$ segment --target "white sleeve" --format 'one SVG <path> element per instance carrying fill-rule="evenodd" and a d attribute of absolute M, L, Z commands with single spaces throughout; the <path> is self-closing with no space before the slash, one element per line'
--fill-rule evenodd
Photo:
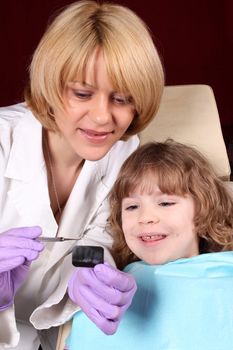
<path fill-rule="evenodd" d="M 1 312 L 0 313 L 0 325 L 1 323 L 0 330 L 0 349 L 2 348 L 4 349 L 10 347 L 14 347 L 18 344 L 20 336 L 20 335 L 17 329 L 14 311 L 14 307 L 13 306 Z"/>
<path fill-rule="evenodd" d="M 2 213 L 3 209 L 6 199 L 6 194 L 8 186 L 8 180 L 4 176 L 11 147 L 11 132 L 10 124 L 5 119 L 3 115 L 0 115 L 0 172 L 1 170 L 0 179 L 0 213 Z M 19 333 L 17 329 L 14 310 L 14 306 L 0 312 L 0 349 L 2 348 L 4 349 L 8 347 L 13 347 L 17 345 L 19 340 Z"/>

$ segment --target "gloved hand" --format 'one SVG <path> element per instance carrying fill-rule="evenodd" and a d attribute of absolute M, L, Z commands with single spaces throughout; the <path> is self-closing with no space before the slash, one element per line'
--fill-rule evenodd
<path fill-rule="evenodd" d="M 93 268 L 77 268 L 72 275 L 68 284 L 68 292 L 69 296 L 74 303 L 78 304 L 85 313 L 104 333 L 109 335 L 115 333 L 120 322 L 121 317 L 130 305 L 133 297 L 136 291 L 136 283 L 132 275 L 121 271 L 113 267 L 106 263 L 97 265 Z"/>
<path fill-rule="evenodd" d="M 35 226 L 33 227 L 27 227 L 15 228 L 2 233 L 0 233 L 0 311 L 4 310 L 13 304 L 14 297 L 16 292 L 26 279 L 31 261 L 37 259 L 39 252 L 43 250 L 43 244 L 34 239 L 42 234 L 41 227 Z"/>

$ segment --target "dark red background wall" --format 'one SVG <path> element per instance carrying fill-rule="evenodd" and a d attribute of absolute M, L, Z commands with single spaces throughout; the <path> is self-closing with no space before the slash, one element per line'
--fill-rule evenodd
<path fill-rule="evenodd" d="M 233 141 L 233 0 L 198 0 L 194 1 L 180 0 L 143 0 L 119 0 L 118 3 L 128 6 L 144 19 L 153 33 L 155 41 L 162 57 L 166 73 L 166 85 L 185 84 L 209 84 L 213 88 L 218 106 L 224 137 L 227 145 Z M 0 105 L 8 105 L 22 100 L 22 93 L 27 77 L 27 70 L 32 53 L 45 29 L 49 17 L 61 7 L 72 2 L 68 0 L 2 0 L 0 7 L 0 41 L 1 45 L 0 56 L 0 80 L 1 84 Z"/>

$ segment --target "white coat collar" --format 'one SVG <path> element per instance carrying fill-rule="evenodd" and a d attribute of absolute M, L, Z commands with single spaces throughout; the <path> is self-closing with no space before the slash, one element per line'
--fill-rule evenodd
<path fill-rule="evenodd" d="M 5 173 L 5 177 L 11 180 L 8 193 L 9 198 L 19 214 L 21 218 L 21 222 L 25 225 L 40 225 L 50 235 L 55 235 L 57 229 L 57 225 L 50 207 L 50 203 L 47 185 L 47 175 L 42 146 L 42 126 L 32 113 L 21 105 L 20 108 L 20 120 L 13 129 L 12 142 L 10 153 Z"/>
<path fill-rule="evenodd" d="M 31 180 L 33 176 L 38 176 L 38 172 L 45 167 L 45 165 L 42 148 L 42 127 L 38 120 L 35 118 L 29 110 L 25 109 L 25 113 L 22 118 L 16 126 L 13 131 L 13 141 L 5 174 L 5 177 L 26 182 Z"/>

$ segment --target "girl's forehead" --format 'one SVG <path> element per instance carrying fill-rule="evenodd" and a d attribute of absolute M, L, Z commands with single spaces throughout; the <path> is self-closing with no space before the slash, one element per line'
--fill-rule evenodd
<path fill-rule="evenodd" d="M 159 187 L 158 178 L 156 175 L 150 175 L 146 174 L 148 175 L 143 176 L 141 180 L 135 183 L 129 190 L 130 193 L 148 194 L 155 193 L 161 193 L 161 191 Z"/>
<path fill-rule="evenodd" d="M 133 193 L 144 194 L 170 194 L 179 195 L 183 196 L 184 194 L 188 193 L 186 185 L 183 180 L 176 174 L 161 171 L 157 172 L 154 168 L 153 171 L 145 171 L 141 176 L 137 177 L 132 181 L 128 181 L 128 186 L 126 186 L 126 196 Z"/>

